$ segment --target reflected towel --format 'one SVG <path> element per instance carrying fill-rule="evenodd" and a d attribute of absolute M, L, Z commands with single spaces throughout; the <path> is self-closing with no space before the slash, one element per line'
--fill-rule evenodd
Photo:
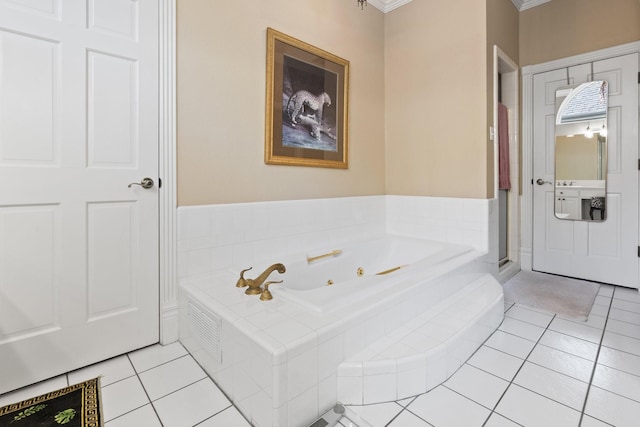
<path fill-rule="evenodd" d="M 510 179 L 509 152 L 509 140 L 508 117 L 508 111 L 506 106 L 499 102 L 498 109 L 498 132 L 499 166 L 499 189 L 510 190 L 511 186 Z"/>

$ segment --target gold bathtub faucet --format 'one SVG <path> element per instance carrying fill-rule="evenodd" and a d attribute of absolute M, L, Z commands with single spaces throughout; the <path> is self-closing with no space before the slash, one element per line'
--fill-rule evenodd
<path fill-rule="evenodd" d="M 248 287 L 244 294 L 250 295 L 254 295 L 263 294 L 262 285 L 271 273 L 276 270 L 281 274 L 286 272 L 285 266 L 281 263 L 277 263 L 270 266 L 262 273 L 258 277 L 254 279 L 248 279 L 244 278 L 244 273 L 252 269 L 252 267 L 245 269 L 241 271 L 240 276 L 236 284 L 236 287 Z"/>
<path fill-rule="evenodd" d="M 310 263 L 317 260 L 328 257 L 340 255 L 342 252 L 342 250 L 334 250 L 328 253 L 316 256 L 311 257 L 307 257 L 307 262 Z"/>

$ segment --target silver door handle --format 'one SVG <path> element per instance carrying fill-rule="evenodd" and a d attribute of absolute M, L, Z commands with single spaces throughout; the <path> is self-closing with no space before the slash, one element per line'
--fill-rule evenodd
<path fill-rule="evenodd" d="M 142 179 L 140 183 L 130 183 L 127 188 L 131 188 L 134 185 L 138 185 L 145 189 L 153 188 L 154 184 L 154 180 L 148 177 L 146 177 Z"/>
<path fill-rule="evenodd" d="M 553 182 L 548 181 L 544 181 L 544 180 L 540 178 L 536 180 L 536 183 L 539 185 L 549 184 L 553 184 Z"/>

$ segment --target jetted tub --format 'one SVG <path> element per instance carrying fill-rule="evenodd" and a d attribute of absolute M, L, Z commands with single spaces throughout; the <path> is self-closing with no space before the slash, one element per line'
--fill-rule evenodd
<path fill-rule="evenodd" d="M 387 290 L 392 287 L 400 289 L 409 287 L 438 273 L 438 269 L 434 267 L 454 258 L 473 252 L 473 247 L 446 243 L 388 235 L 354 243 L 347 246 L 315 251 L 304 257 L 295 258 L 285 263 L 287 270 L 278 280 L 282 279 L 284 283 L 271 287 L 274 298 L 281 298 L 301 305 L 317 312 L 328 312 Z M 314 260 L 307 260 L 327 254 L 327 256 Z"/>
<path fill-rule="evenodd" d="M 254 278 L 271 263 L 282 262 L 288 268 L 284 274 L 272 273 L 267 280 L 284 282 L 270 285 L 274 300 L 262 302 L 257 295 L 245 295 L 245 289 L 235 287 L 239 271 L 222 271 L 211 276 L 192 278 L 180 283 L 180 340 L 253 425 L 263 427 L 280 425 L 308 426 L 323 412 L 339 401 L 357 405 L 393 401 L 426 392 L 449 378 L 495 330 L 503 319 L 504 306 L 501 286 L 488 273 L 488 264 L 482 260 L 483 252 L 467 246 L 388 235 L 377 235 L 370 238 L 341 245 L 320 247 L 295 255 L 264 259 L 246 276 Z M 335 250 L 340 253 L 307 261 Z"/>

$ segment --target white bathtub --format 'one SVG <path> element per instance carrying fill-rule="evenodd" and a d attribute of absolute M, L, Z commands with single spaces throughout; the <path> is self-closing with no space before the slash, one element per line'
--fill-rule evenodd
<path fill-rule="evenodd" d="M 297 303 L 316 312 L 329 312 L 372 296 L 383 291 L 387 292 L 394 288 L 401 290 L 421 281 L 438 272 L 435 266 L 473 251 L 473 247 L 446 243 L 388 235 L 383 237 L 357 242 L 344 247 L 323 248 L 285 262 L 287 272 L 279 278 L 283 283 L 272 287 L 273 296 Z M 309 262 L 306 258 L 322 255 L 334 251 L 341 251 L 336 255 L 330 256 Z"/>
<path fill-rule="evenodd" d="M 393 401 L 424 393 L 442 383 L 454 373 L 492 333 L 502 321 L 504 308 L 501 286 L 488 273 L 483 253 L 467 246 L 388 235 L 379 236 L 338 246 L 318 247 L 296 255 L 270 258 L 255 264 L 245 277 L 254 278 L 271 263 L 282 262 L 288 268 L 284 274 L 273 272 L 267 280 L 284 282 L 270 285 L 273 300 L 263 301 L 256 295 L 245 295 L 245 289 L 235 287 L 239 271 L 224 270 L 213 275 L 189 279 L 180 283 L 180 340 L 252 424 L 258 427 L 282 426 L 307 427 L 321 414 L 338 402 L 361 405 Z M 307 258 L 329 253 L 339 249 L 339 254 L 308 262 Z M 403 266 L 382 276 L 375 274 Z M 357 268 L 365 271 L 358 277 Z"/>

